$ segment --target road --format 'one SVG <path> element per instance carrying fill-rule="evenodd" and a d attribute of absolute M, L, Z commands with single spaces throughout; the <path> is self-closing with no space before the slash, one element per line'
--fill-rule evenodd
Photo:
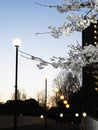
<path fill-rule="evenodd" d="M 55 125 L 57 124 L 53 125 L 54 124 L 49 125 L 47 124 L 46 128 L 45 126 L 41 124 L 37 124 L 35 125 L 21 126 L 17 127 L 17 130 L 49 130 L 53 129 L 58 130 L 64 130 L 62 129 L 67 130 L 80 130 L 79 125 L 75 124 L 59 124 Z M 15 130 L 12 128 L 1 128 L 0 130 Z"/>
<path fill-rule="evenodd" d="M 67 130 L 79 130 L 79 125 L 77 124 L 69 124 L 65 123 L 67 124 L 59 123 L 59 121 L 57 125 L 56 122 L 57 121 L 47 118 L 46 128 L 45 125 L 45 120 L 38 117 L 26 116 L 20 116 L 18 117 L 17 118 L 17 130 L 50 130 L 54 128 L 56 130 L 64 130 L 62 129 Z M 14 130 L 13 127 L 13 118 L 14 120 L 13 116 L 1 115 L 0 118 L 0 130 Z"/>

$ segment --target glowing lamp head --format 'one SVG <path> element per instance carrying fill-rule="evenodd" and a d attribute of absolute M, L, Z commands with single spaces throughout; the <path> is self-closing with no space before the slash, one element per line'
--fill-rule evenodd
<path fill-rule="evenodd" d="M 48 77 L 48 75 L 46 73 L 44 76 L 44 79 L 47 79 Z"/>
<path fill-rule="evenodd" d="M 84 112 L 82 113 L 83 117 L 86 117 L 88 115 L 86 114 L 88 113 Z"/>
<path fill-rule="evenodd" d="M 79 117 L 79 113 L 75 113 L 75 117 Z"/>
<path fill-rule="evenodd" d="M 70 105 L 68 104 L 66 104 L 66 108 L 70 108 Z"/>
<path fill-rule="evenodd" d="M 13 42 L 14 46 L 17 47 L 21 46 L 21 40 L 19 39 L 14 39 Z"/>
<path fill-rule="evenodd" d="M 66 100 L 63 101 L 64 104 L 68 104 L 68 101 Z"/>
<path fill-rule="evenodd" d="M 60 98 L 62 100 L 64 100 L 64 95 L 61 95 Z"/>
<path fill-rule="evenodd" d="M 62 118 L 64 116 L 63 113 L 60 113 L 60 117 Z"/>
<path fill-rule="evenodd" d="M 55 89 L 56 94 L 59 90 L 58 88 L 55 88 Z"/>

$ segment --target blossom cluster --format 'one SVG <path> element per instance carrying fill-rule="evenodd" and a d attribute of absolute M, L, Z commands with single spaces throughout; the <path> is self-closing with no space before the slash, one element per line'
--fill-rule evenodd
<path fill-rule="evenodd" d="M 65 69 L 69 71 L 70 72 L 74 72 L 72 73 L 77 74 L 79 75 L 80 73 L 80 78 L 81 76 L 81 71 L 83 67 L 90 65 L 94 63 L 97 63 L 98 63 L 98 44 L 97 46 L 89 45 L 83 47 L 78 44 L 76 46 L 72 45 L 68 46 L 70 47 L 70 49 L 68 53 L 68 57 L 60 57 L 52 56 L 54 57 L 50 58 L 50 61 L 46 61 L 41 58 L 33 56 L 27 53 L 20 50 L 21 56 L 24 56 L 22 57 L 35 61 L 39 62 L 37 63 L 37 67 L 40 69 L 45 69 L 43 68 L 49 65 L 50 65 L 54 68 L 60 68 L 65 70 Z M 69 94 L 69 92 L 74 92 L 72 93 L 76 92 L 80 89 L 81 85 L 79 84 L 74 84 L 72 85 L 68 84 L 70 83 L 68 80 L 66 87 L 68 87 L 69 88 L 67 93 Z M 79 80 L 80 82 L 76 82 L 78 83 L 82 82 L 81 81 L 81 78 Z M 75 77 L 74 82 L 75 80 L 77 81 L 75 76 L 74 79 Z M 67 86 L 71 85 L 70 86 L 70 87 Z M 97 64 L 94 64 L 95 65 Z"/>
<path fill-rule="evenodd" d="M 59 26 L 60 27 L 49 26 L 49 28 L 51 31 L 52 36 L 56 38 L 59 38 L 64 32 L 64 34 L 69 36 L 70 35 L 75 31 L 79 31 L 80 32 L 82 31 L 89 26 L 90 26 L 90 23 L 97 23 L 98 17 L 98 0 L 84 0 L 86 1 L 82 0 L 83 1 L 79 0 L 64 0 L 64 4 L 55 6 L 51 6 L 51 8 L 53 7 L 57 8 L 57 12 L 58 11 L 61 13 L 66 13 L 70 14 L 66 17 L 66 21 L 67 21 L 69 22 L 64 22 L 63 25 Z M 73 12 L 75 13 L 70 13 Z M 50 7 L 49 5 L 48 7 Z"/>
<path fill-rule="evenodd" d="M 39 4 L 42 6 L 48 7 L 51 8 L 56 8 L 58 12 L 59 12 L 62 14 L 66 13 L 66 15 L 65 22 L 61 25 L 58 27 L 53 26 L 49 26 L 50 31 L 51 35 L 55 38 L 61 38 L 59 37 L 63 34 L 67 36 L 70 36 L 74 31 L 81 32 L 86 28 L 92 23 L 96 24 L 97 22 L 98 24 L 98 0 L 64 0 L 64 4 L 59 5 L 55 6 Z M 43 69 L 45 66 L 50 65 L 54 67 L 54 68 L 58 68 L 71 70 L 76 73 L 80 73 L 82 68 L 86 66 L 91 65 L 95 66 L 96 64 L 93 63 L 98 63 L 98 45 L 94 46 L 90 44 L 90 45 L 87 44 L 86 46 L 82 47 L 81 45 L 77 44 L 76 46 L 72 45 L 68 46 L 70 47 L 70 49 L 68 53 L 68 57 L 59 57 L 53 56 L 50 60 L 49 62 L 45 61 L 40 58 L 36 57 L 35 59 L 30 58 L 33 60 L 36 60 L 40 62 L 36 65 L 39 69 Z M 73 85 L 69 83 L 71 83 L 70 80 L 67 83 L 68 90 L 67 92 L 69 95 L 69 90 L 73 92 L 73 93 L 77 91 L 80 87 L 80 85 L 75 84 Z M 44 34 L 42 33 L 36 33 L 39 34 Z M 74 83 L 73 81 L 72 83 Z"/>
<path fill-rule="evenodd" d="M 20 51 L 21 55 L 26 58 L 33 60 L 38 61 L 37 67 L 40 69 L 43 69 L 45 66 L 50 65 L 55 68 L 68 69 L 69 71 L 69 69 L 77 72 L 81 70 L 81 68 L 85 67 L 86 66 L 92 64 L 90 63 L 94 63 L 98 62 L 98 44 L 97 46 L 89 45 L 82 47 L 81 45 L 77 44 L 76 46 L 72 45 L 68 46 L 70 47 L 70 49 L 68 53 L 68 57 L 60 57 L 52 56 L 54 57 L 50 58 L 50 61 L 46 61 L 41 58 L 33 56 L 22 51 Z"/>

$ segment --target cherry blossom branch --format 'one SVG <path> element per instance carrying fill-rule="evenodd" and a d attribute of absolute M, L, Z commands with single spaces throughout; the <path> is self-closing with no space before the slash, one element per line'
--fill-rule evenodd
<path fill-rule="evenodd" d="M 59 5 L 54 5 L 56 6 L 52 5 L 48 5 L 37 2 L 35 2 L 35 4 L 49 8 L 57 8 L 57 10 L 61 13 L 68 12 L 69 11 L 73 11 L 71 10 L 75 11 L 77 10 L 78 11 L 80 10 L 78 9 L 89 7 L 87 8 L 91 8 L 94 7 L 95 3 L 93 1 L 89 2 L 85 2 L 73 1 L 69 2 L 69 5 L 65 0 L 65 4 Z M 72 7 L 74 6 L 77 8 Z M 77 6 L 76 7 L 76 5 L 77 5 Z M 90 12 L 90 11 L 89 10 L 89 12 Z"/>
<path fill-rule="evenodd" d="M 90 26 L 91 23 L 97 23 L 98 17 L 97 18 L 98 12 L 98 0 L 93 1 L 93 0 L 90 1 L 90 0 L 83 2 L 84 1 L 74 0 L 75 1 L 71 0 L 65 0 L 65 3 L 60 5 L 55 6 L 42 4 L 37 2 L 34 2 L 37 4 L 41 6 L 43 6 L 49 8 L 57 8 L 57 12 L 58 11 L 61 13 L 66 13 L 70 11 L 76 12 L 74 13 L 73 13 L 67 16 L 66 18 L 69 22 L 67 24 L 66 20 L 63 25 L 57 28 L 52 26 L 49 26 L 50 32 L 46 32 L 36 33 L 36 35 L 41 34 L 46 34 L 51 33 L 51 35 L 55 38 L 59 38 L 63 33 L 63 31 L 65 35 L 70 36 L 74 31 L 78 31 L 80 32 L 82 31 L 89 26 Z M 81 15 L 75 15 L 77 10 L 77 12 L 82 11 L 84 12 L 82 13 L 78 13 Z M 86 12 L 85 10 L 86 7 Z M 88 12 L 87 10 L 88 8 Z"/>
<path fill-rule="evenodd" d="M 41 58 L 33 56 L 30 54 L 20 50 L 19 51 L 21 54 L 21 56 L 27 59 L 34 60 L 39 62 L 41 63 L 37 64 L 37 66 L 39 69 L 43 69 L 44 67 L 42 66 L 46 66 L 50 64 L 50 65 L 52 64 L 46 61 Z"/>
<path fill-rule="evenodd" d="M 39 62 L 39 64 L 37 64 L 37 66 L 39 69 L 43 69 L 46 66 L 50 65 L 55 68 L 70 69 L 77 72 L 81 70 L 82 67 L 83 69 L 83 67 L 91 64 L 96 63 L 98 62 L 98 46 L 88 45 L 83 47 L 78 44 L 77 46 L 71 45 L 70 48 L 71 48 L 68 54 L 69 55 L 68 58 L 62 57 L 58 57 L 52 56 L 54 57 L 50 58 L 50 61 L 46 61 L 41 58 L 33 56 L 32 55 L 20 50 L 19 51 L 21 54 L 21 56 L 27 59 L 34 60 Z"/>

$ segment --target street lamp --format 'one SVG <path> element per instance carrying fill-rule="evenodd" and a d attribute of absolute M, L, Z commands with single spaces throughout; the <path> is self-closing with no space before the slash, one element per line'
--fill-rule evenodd
<path fill-rule="evenodd" d="M 55 88 L 56 98 L 56 108 L 58 105 L 58 95 L 59 89 L 57 88 Z"/>
<path fill-rule="evenodd" d="M 66 104 L 66 107 L 67 109 L 71 107 L 70 106 L 69 104 Z"/>
<path fill-rule="evenodd" d="M 45 76 L 45 129 L 47 126 L 47 76 Z"/>
<path fill-rule="evenodd" d="M 17 94 L 18 80 L 18 49 L 21 44 L 21 40 L 19 39 L 15 39 L 14 38 L 13 43 L 16 48 L 16 61 L 15 65 L 16 63 L 15 70 L 15 102 L 17 99 Z M 17 112 L 15 110 L 14 119 L 14 130 L 17 130 Z"/>
<path fill-rule="evenodd" d="M 58 110 L 58 95 L 59 89 L 57 88 L 55 88 L 56 98 L 56 124 L 59 122 L 57 122 Z"/>
<path fill-rule="evenodd" d="M 88 115 L 86 114 L 88 113 L 84 112 L 82 113 L 83 117 L 86 117 Z"/>
<path fill-rule="evenodd" d="M 67 102 L 66 98 L 63 102 L 65 105 L 68 104 L 68 100 Z"/>
<path fill-rule="evenodd" d="M 64 100 L 64 95 L 60 95 L 60 99 L 63 100 Z"/>
<path fill-rule="evenodd" d="M 14 38 L 13 43 L 16 48 L 16 60 L 15 73 L 15 100 L 17 100 L 17 94 L 18 80 L 18 49 L 21 44 L 21 40 L 19 39 L 15 39 Z"/>

